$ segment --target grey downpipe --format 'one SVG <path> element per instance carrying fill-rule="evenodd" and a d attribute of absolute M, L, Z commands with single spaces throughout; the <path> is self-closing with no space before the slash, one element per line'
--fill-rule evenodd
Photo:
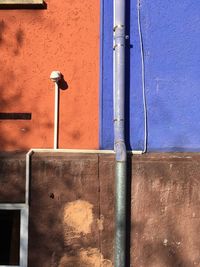
<path fill-rule="evenodd" d="M 124 132 L 125 120 L 125 65 L 125 0 L 114 0 L 114 65 L 114 132 L 114 147 L 116 155 L 115 172 L 115 256 L 115 267 L 125 267 L 126 261 L 126 192 L 127 176 L 126 172 L 127 166 L 127 153 L 125 143 L 125 136 Z"/>

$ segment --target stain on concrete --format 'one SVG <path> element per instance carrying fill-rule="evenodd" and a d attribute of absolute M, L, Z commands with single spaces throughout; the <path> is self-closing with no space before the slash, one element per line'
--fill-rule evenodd
<path fill-rule="evenodd" d="M 91 233 L 91 227 L 93 220 L 93 205 L 86 201 L 81 200 L 77 200 L 77 201 L 70 202 L 65 205 L 64 209 L 64 213 L 63 220 L 65 236 L 69 238 L 69 235 L 74 237 L 78 237 L 82 234 L 86 234 L 84 235 Z"/>
<path fill-rule="evenodd" d="M 100 219 L 97 219 L 97 222 L 98 228 L 101 232 L 102 231 L 104 230 L 104 216 L 102 215 L 101 214 Z"/>
<path fill-rule="evenodd" d="M 113 265 L 111 261 L 103 258 L 103 256 L 97 248 L 90 248 L 86 249 L 82 249 L 78 251 L 78 255 L 64 255 L 61 259 L 58 267 L 75 267 L 73 266 L 80 267 L 113 267 Z"/>

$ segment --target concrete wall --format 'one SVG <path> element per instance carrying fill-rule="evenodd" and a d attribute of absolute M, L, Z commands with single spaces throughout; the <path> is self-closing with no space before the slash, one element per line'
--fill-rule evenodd
<path fill-rule="evenodd" d="M 60 137 L 59 144 L 61 148 L 65 147 L 70 148 L 98 148 L 98 94 L 99 72 L 99 21 L 100 15 L 99 6 L 100 4 L 98 0 L 90 1 L 85 0 L 81 1 L 51 0 L 46 0 L 47 8 L 42 10 L 23 10 L 19 9 L 7 10 L 0 10 L 0 67 L 1 71 L 0 80 L 0 113 L 31 113 L 31 120 L 0 120 L 0 129 L 1 133 L 0 150 L 23 150 L 33 147 L 52 147 L 53 141 L 53 126 L 54 84 L 48 79 L 52 70 L 60 70 L 63 74 L 66 82 L 68 85 L 68 90 L 61 90 L 60 97 Z M 66 84 L 63 84 L 62 89 L 66 89 Z"/>
<path fill-rule="evenodd" d="M 58 267 L 72 267 L 76 266 L 85 267 L 113 267 L 114 204 L 114 160 L 113 155 L 83 154 L 70 154 L 34 154 L 32 158 L 32 166 L 29 232 L 29 266 Z M 127 251 L 127 266 L 150 267 L 185 267 L 200 266 L 199 241 L 198 233 L 200 225 L 199 212 L 199 192 L 200 154 L 148 154 L 129 158 L 128 178 L 129 177 L 127 208 L 128 212 L 127 228 L 128 232 Z M 0 161 L 0 191 L 1 201 L 9 199 L 13 201 L 23 200 L 23 192 L 25 167 L 23 154 L 1 154 Z M 10 197 L 10 192 L 14 187 L 15 193 Z"/>

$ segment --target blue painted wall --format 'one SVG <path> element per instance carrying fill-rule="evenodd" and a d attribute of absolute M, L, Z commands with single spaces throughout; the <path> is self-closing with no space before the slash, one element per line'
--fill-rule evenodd
<path fill-rule="evenodd" d="M 160 0 L 141 0 L 141 20 L 144 45 L 145 63 L 145 73 L 146 91 L 148 115 L 148 151 L 200 151 L 200 2 L 195 0 L 182 0 L 174 1 L 170 0 L 166 1 Z M 131 0 L 127 2 L 127 34 L 130 34 L 130 43 L 127 43 L 126 66 L 127 75 L 126 80 L 126 131 L 127 135 L 126 137 L 128 149 L 143 149 L 144 135 L 144 119 L 142 98 L 141 69 L 141 64 L 139 40 L 137 20 L 137 0 Z M 102 47 L 101 51 L 102 55 L 101 74 L 102 81 L 101 88 L 101 123 L 100 142 L 103 149 L 113 148 L 112 105 L 112 14 L 112 1 L 102 1 Z"/>

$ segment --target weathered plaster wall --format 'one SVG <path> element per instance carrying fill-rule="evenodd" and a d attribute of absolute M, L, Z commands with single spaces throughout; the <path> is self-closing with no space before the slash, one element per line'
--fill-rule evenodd
<path fill-rule="evenodd" d="M 25 159 L 25 154 L 23 153 L 1 153 L 0 156 L 0 202 L 3 203 L 17 203 L 24 202 L 25 190 L 25 164 L 26 166 Z"/>
<path fill-rule="evenodd" d="M 84 267 L 114 267 L 111 260 L 112 254 L 112 250 L 107 253 L 102 252 L 103 241 L 101 236 L 104 229 L 104 215 L 101 210 L 101 188 L 98 168 L 99 162 L 99 158 L 97 154 L 92 155 L 70 154 L 50 155 L 46 154 L 34 154 L 32 160 L 31 198 L 30 219 L 29 264 L 30 267 L 38 266 L 71 267 L 77 266 Z M 105 243 L 110 242 L 110 238 L 106 238 Z"/>
<path fill-rule="evenodd" d="M 61 70 L 68 85 L 68 90 L 61 90 L 60 99 L 60 148 L 98 148 L 98 109 L 99 57 L 99 0 L 89 1 L 46 0 L 47 9 L 43 10 L 0 10 L 0 67 L 1 71 L 0 78 L 0 113 L 21 112 L 27 112 L 32 114 L 32 120 L 0 120 L 0 130 L 1 134 L 0 143 L 0 150 L 13 150 L 27 149 L 31 147 L 52 147 L 53 139 L 53 117 L 54 95 L 54 84 L 48 79 L 52 70 Z"/>
<path fill-rule="evenodd" d="M 113 267 L 114 205 L 114 155 L 82 154 L 34 154 L 32 158 L 32 166 L 29 232 L 29 266 L 56 267 Z M 199 192 L 200 154 L 173 154 L 148 154 L 129 158 L 128 167 L 128 192 L 127 209 L 128 213 L 127 226 L 127 266 L 150 267 L 194 267 L 200 265 L 199 239 L 198 235 L 200 224 L 199 207 L 200 203 Z M 7 156 L 2 154 L 0 158 L 0 188 L 1 202 L 5 199 L 10 199 L 15 202 L 23 199 L 24 174 L 24 164 L 25 156 L 9 154 L 9 161 Z M 10 196 L 11 187 L 7 187 L 9 183 L 17 185 L 13 197 Z"/>

